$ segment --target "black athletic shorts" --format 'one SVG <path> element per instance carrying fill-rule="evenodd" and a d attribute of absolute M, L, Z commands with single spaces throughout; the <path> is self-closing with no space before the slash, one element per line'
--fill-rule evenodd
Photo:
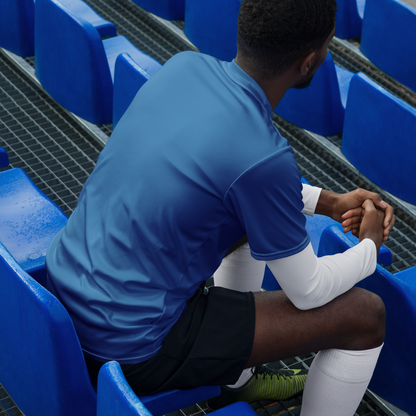
<path fill-rule="evenodd" d="M 128 382 L 137 395 L 148 395 L 161 391 L 176 389 L 190 389 L 202 386 L 234 384 L 246 366 L 252 350 L 255 324 L 255 308 L 253 292 L 238 292 L 218 287 L 211 287 L 206 293 L 202 285 L 188 302 L 187 308 L 164 340 L 161 348 L 155 356 L 144 362 L 136 364 L 124 364 L 120 366 Z M 86 356 L 86 362 L 94 385 L 99 368 L 102 364 Z"/>

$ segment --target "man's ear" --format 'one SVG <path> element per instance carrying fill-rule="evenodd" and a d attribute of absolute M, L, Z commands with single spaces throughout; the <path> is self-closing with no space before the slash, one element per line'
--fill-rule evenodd
<path fill-rule="evenodd" d="M 302 75 L 303 76 L 307 76 L 313 65 L 314 60 L 315 56 L 315 52 L 311 52 L 305 57 L 301 59 L 300 64 L 300 71 Z"/>

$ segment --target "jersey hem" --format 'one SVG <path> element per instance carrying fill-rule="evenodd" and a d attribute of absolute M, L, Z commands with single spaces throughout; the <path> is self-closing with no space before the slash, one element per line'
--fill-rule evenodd
<path fill-rule="evenodd" d="M 304 241 L 297 246 L 288 250 L 271 253 L 267 254 L 263 254 L 257 253 L 252 250 L 251 251 L 251 256 L 257 260 L 264 260 L 262 261 L 274 260 L 291 256 L 300 252 L 306 248 L 310 242 L 310 238 L 308 234 Z"/>
<path fill-rule="evenodd" d="M 86 355 L 95 360 L 101 362 L 116 361 L 120 364 L 137 364 L 150 359 L 157 354 L 161 347 L 160 346 L 157 350 L 143 356 L 132 358 L 116 358 L 112 357 L 112 358 L 100 356 L 100 355 L 92 353 L 84 349 L 81 350 L 86 354 L 84 355 Z"/>

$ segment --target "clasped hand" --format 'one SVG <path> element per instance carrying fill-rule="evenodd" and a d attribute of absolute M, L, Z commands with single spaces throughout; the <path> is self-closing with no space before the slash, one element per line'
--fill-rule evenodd
<path fill-rule="evenodd" d="M 346 233 L 350 231 L 361 240 L 365 238 L 371 238 L 375 242 L 378 249 L 381 244 L 387 240 L 395 222 L 394 212 L 391 206 L 381 199 L 379 194 L 362 189 L 358 189 L 344 194 L 338 194 L 323 190 L 317 206 L 317 213 L 322 213 L 329 216 L 340 223 L 344 227 L 343 231 Z"/>

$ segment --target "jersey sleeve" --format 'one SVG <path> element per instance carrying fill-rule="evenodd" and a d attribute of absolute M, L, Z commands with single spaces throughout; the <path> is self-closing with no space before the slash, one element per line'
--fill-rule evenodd
<path fill-rule="evenodd" d="M 290 147 L 286 147 L 252 166 L 241 174 L 228 189 L 224 198 L 225 205 L 231 214 L 237 217 L 247 234 L 252 256 L 258 260 L 270 260 L 287 257 L 302 251 L 309 244 L 309 237 L 305 227 L 306 220 L 302 212 L 303 206 L 301 176 Z"/>

